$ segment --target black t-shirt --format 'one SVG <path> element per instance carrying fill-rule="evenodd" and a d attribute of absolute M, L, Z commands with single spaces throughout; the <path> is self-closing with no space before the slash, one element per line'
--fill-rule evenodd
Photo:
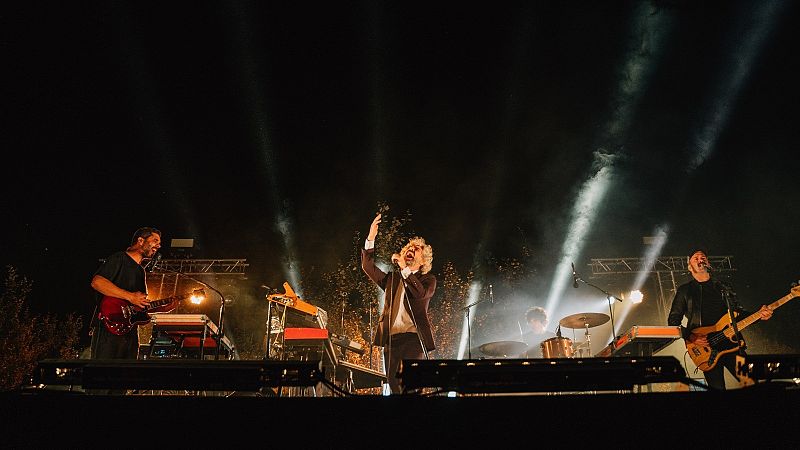
<path fill-rule="evenodd" d="M 708 281 L 698 283 L 695 301 L 699 301 L 701 305 L 701 320 L 702 326 L 708 326 L 716 324 L 722 317 L 728 314 L 727 305 L 719 287 L 719 282 L 712 279 Z"/>
<path fill-rule="evenodd" d="M 99 275 L 107 279 L 120 288 L 132 292 L 147 292 L 145 271 L 143 267 L 134 260 L 124 251 L 120 251 L 111 255 L 98 269 L 94 275 Z"/>

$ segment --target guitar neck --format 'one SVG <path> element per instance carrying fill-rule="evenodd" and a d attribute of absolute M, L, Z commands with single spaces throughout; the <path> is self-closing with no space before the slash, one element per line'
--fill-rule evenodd
<path fill-rule="evenodd" d="M 760 312 L 757 311 L 744 319 L 736 322 L 737 327 L 740 331 L 743 329 L 761 319 Z M 778 308 L 796 296 L 794 293 L 790 293 L 785 296 L 768 305 L 768 308 L 774 311 L 774 310 Z M 730 338 L 734 335 L 733 329 L 728 328 L 725 332 L 725 335 Z"/>
<path fill-rule="evenodd" d="M 180 297 L 176 296 L 175 297 L 171 297 L 157 300 L 151 301 L 148 305 L 143 311 L 147 311 L 161 307 L 173 302 L 174 301 Z"/>

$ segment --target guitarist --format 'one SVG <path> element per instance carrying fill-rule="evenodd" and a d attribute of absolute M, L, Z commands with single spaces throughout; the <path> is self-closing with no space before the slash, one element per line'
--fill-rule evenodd
<path fill-rule="evenodd" d="M 130 246 L 124 251 L 118 251 L 109 256 L 92 276 L 91 287 L 97 292 L 98 304 L 97 311 L 100 311 L 99 301 L 106 296 L 124 300 L 139 308 L 146 308 L 150 302 L 147 295 L 146 274 L 141 262 L 146 258 L 152 258 L 161 246 L 161 232 L 157 229 L 149 227 L 138 228 L 134 234 Z M 109 331 L 103 323 L 98 323 L 92 331 L 91 354 L 92 359 L 138 359 L 139 344 L 138 335 L 138 325 L 120 336 Z M 177 306 L 177 301 L 154 310 L 154 312 L 169 312 Z M 95 318 L 102 319 L 99 313 Z"/>
<path fill-rule="evenodd" d="M 699 346 L 708 346 L 707 336 L 703 334 L 696 334 L 691 331 L 701 327 L 713 326 L 724 317 L 729 317 L 728 305 L 723 295 L 728 289 L 725 285 L 711 276 L 707 253 L 703 250 L 695 250 L 688 259 L 688 267 L 692 279 L 678 287 L 672 302 L 667 322 L 669 326 L 680 326 L 683 338 L 687 343 Z M 713 389 L 726 390 L 724 372 L 725 367 L 738 380 L 735 364 L 737 351 L 722 354 L 716 364 L 711 368 L 703 372 L 708 386 Z M 740 318 L 748 314 L 737 302 L 734 295 L 728 295 L 728 299 L 734 311 Z M 768 320 L 774 312 L 763 304 L 759 312 L 762 320 Z M 738 350 L 738 354 L 743 354 L 745 348 L 743 344 Z M 688 320 L 685 327 L 681 326 L 684 317 Z"/>

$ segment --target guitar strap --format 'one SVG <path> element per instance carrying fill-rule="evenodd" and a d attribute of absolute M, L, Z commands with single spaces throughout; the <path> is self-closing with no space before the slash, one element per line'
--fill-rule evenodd
<path fill-rule="evenodd" d="M 96 292 L 95 306 L 92 314 L 88 329 L 89 329 L 89 337 L 91 338 L 94 334 L 99 323 L 98 318 L 99 320 L 99 310 L 101 301 L 103 296 Z"/>
<path fill-rule="evenodd" d="M 95 306 L 90 322 L 89 327 L 89 337 L 93 336 L 95 328 L 97 324 L 98 312 L 99 304 L 96 303 Z"/>

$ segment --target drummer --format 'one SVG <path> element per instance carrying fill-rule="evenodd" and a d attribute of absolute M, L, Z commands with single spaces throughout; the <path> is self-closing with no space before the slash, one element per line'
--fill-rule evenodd
<path fill-rule="evenodd" d="M 522 340 L 528 347 L 527 351 L 519 357 L 524 358 L 543 358 L 541 343 L 546 340 L 555 337 L 556 334 L 547 330 L 548 320 L 547 314 L 545 309 L 539 306 L 535 306 L 526 310 L 525 319 L 529 330 L 521 335 Z"/>

